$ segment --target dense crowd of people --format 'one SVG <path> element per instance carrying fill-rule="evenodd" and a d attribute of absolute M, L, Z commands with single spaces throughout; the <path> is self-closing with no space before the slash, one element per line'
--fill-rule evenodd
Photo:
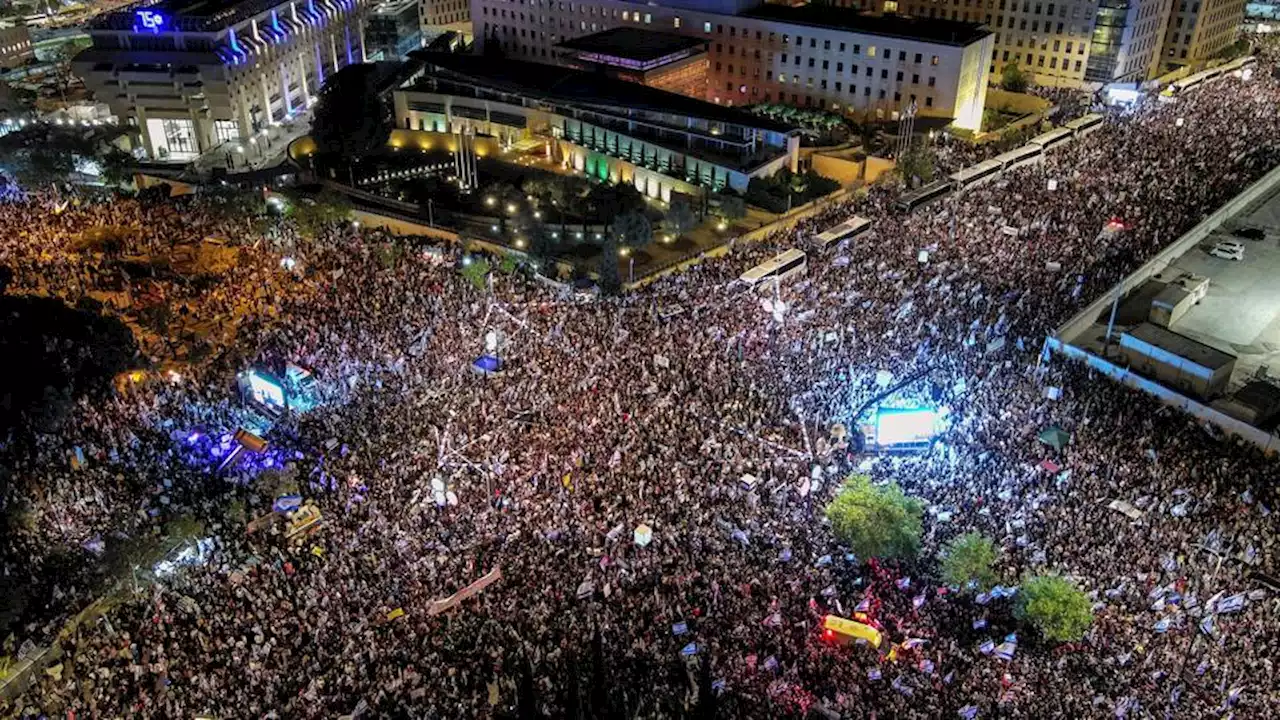
<path fill-rule="evenodd" d="M 1280 713 L 1276 596 L 1247 578 L 1250 571 L 1275 572 L 1275 465 L 1254 448 L 1205 430 L 1186 416 L 1040 352 L 1045 333 L 1280 161 L 1280 90 L 1267 60 L 1253 79 L 1227 78 L 1170 102 L 1149 101 L 1109 116 L 1103 129 L 998 179 L 907 215 L 890 212 L 893 191 L 877 187 L 768 237 L 623 297 L 583 301 L 517 275 L 498 275 L 482 290 L 457 271 L 457 252 L 403 243 L 348 225 L 305 239 L 278 226 L 268 238 L 197 203 L 158 208 L 145 200 L 84 201 L 51 213 L 52 199 L 12 201 L 0 209 L 0 261 L 15 271 L 9 293 L 59 296 L 72 303 L 97 291 L 103 257 L 75 244 L 86 226 L 135 226 L 129 250 L 219 235 L 245 247 L 234 269 L 212 282 L 165 286 L 182 317 L 219 327 L 202 359 L 77 404 L 55 432 L 15 433 L 6 445 L 5 512 L 23 515 L 2 551 L 5 586 L 49 586 L 18 635 L 44 645 L 93 587 L 59 571 L 71 556 L 90 566 L 105 547 L 157 533 L 179 515 L 206 522 L 197 560 L 122 595 L 110 613 L 87 620 L 62 639 L 63 659 L 9 706 L 21 716 L 320 718 L 358 711 L 361 717 L 453 718 L 499 716 L 532 697 L 544 716 L 679 717 L 698 701 L 700 674 L 710 674 L 720 717 L 789 717 L 821 711 L 846 717 L 1267 717 Z M 1015 587 L 1027 571 L 1059 571 L 1091 594 L 1097 618 L 1082 642 L 1054 646 L 1015 626 L 1007 597 L 986 601 L 937 579 L 939 545 L 969 529 L 998 540 L 1003 583 Z M 843 476 L 855 470 L 895 481 L 927 503 L 923 549 L 918 562 L 873 564 L 846 554 L 821 513 Z M 267 452 L 218 473 L 231 434 L 249 420 L 233 389 L 233 374 L 253 363 L 306 366 L 318 379 L 318 407 L 276 425 Z M 828 437 L 892 384 L 916 378 L 901 390 L 947 407 L 949 427 L 925 453 L 898 456 L 835 452 Z M 244 524 L 271 511 L 258 488 L 265 474 L 290 476 L 323 513 L 323 526 L 299 543 Z M 811 249 L 807 275 L 777 288 L 787 310 L 774 316 L 735 277 L 785 246 Z M 864 602 L 901 652 L 892 660 L 864 646 L 837 647 L 819 638 L 823 614 L 847 615 Z M 855 213 L 874 219 L 872 237 L 821 252 L 807 239 Z M 497 569 L 502 577 L 455 607 L 433 615 L 431 605 Z M 153 369 L 171 361 L 172 346 L 156 337 L 141 343 Z M 499 375 L 475 373 L 471 361 L 490 350 L 505 363 Z M 989 652 L 1010 633 L 1020 633 L 1021 648 L 1006 660 Z M 1072 436 L 1060 452 L 1036 438 L 1049 425 Z M 1127 226 L 1118 236 L 1099 234 L 1113 217 Z"/>

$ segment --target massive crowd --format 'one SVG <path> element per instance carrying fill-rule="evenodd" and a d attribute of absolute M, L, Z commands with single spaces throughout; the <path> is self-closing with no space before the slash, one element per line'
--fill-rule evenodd
<path fill-rule="evenodd" d="M 1248 81 L 1230 77 L 1169 103 L 1151 101 L 1110 117 L 1101 130 L 1003 178 L 905 216 L 890 211 L 891 192 L 879 189 L 625 297 L 582 302 L 516 276 L 499 274 L 484 292 L 456 272 L 456 255 L 397 245 L 357 227 L 257 244 L 222 281 L 170 288 L 184 315 L 219 326 L 215 351 L 177 372 L 78 404 L 56 432 L 10 439 L 5 510 L 23 509 L 26 522 L 4 539 L 4 585 L 48 587 L 47 607 L 28 611 L 22 638 L 45 644 L 66 617 L 39 611 L 84 606 L 88 584 L 46 570 L 70 554 L 90 563 L 103 544 L 150 534 L 179 514 L 207 520 L 201 560 L 143 587 L 63 639 L 63 661 L 10 705 L 21 715 L 112 717 L 325 718 L 359 709 L 364 717 L 460 718 L 502 715 L 514 704 L 525 672 L 547 717 L 590 706 L 598 717 L 678 717 L 697 696 L 694 663 L 709 664 L 721 717 L 798 717 L 818 709 L 852 718 L 1270 717 L 1280 713 L 1275 596 L 1246 579 L 1249 570 L 1275 571 L 1275 465 L 1252 448 L 1212 434 L 1185 416 L 1039 352 L 1045 332 L 1280 161 L 1280 87 L 1267 69 Z M 9 292 L 57 295 L 73 302 L 96 287 L 94 260 L 73 246 L 78 230 L 97 224 L 147 227 L 140 247 L 218 234 L 247 242 L 252 230 L 192 204 L 162 212 L 142 201 L 84 202 L 54 214 L 34 199 L 0 209 L 0 260 L 16 272 Z M 324 514 L 324 527 L 300 544 L 246 528 L 226 507 L 246 502 L 245 518 L 268 512 L 250 489 L 256 460 L 218 474 L 203 452 L 243 421 L 230 377 L 251 362 L 306 365 L 319 377 L 320 406 L 271 433 L 271 457 L 287 463 Z M 1008 602 L 941 589 L 933 559 L 943 541 L 974 528 L 1001 542 L 1000 573 L 1013 586 L 1026 571 L 1058 570 L 1091 593 L 1097 619 L 1082 642 L 1054 647 L 1027 637 L 1008 661 L 982 649 L 1015 630 Z M 851 466 L 894 480 L 929 504 L 920 562 L 873 567 L 846 556 L 822 519 L 822 507 Z M 921 379 L 906 389 L 949 407 L 950 429 L 922 455 L 871 457 L 832 452 L 826 435 L 881 391 L 885 376 Z M 855 213 L 874 218 L 873 237 L 811 256 L 807 276 L 780 288 L 788 311 L 778 320 L 732 280 L 747 267 Z M 818 638 L 823 613 L 847 614 L 869 598 L 892 641 L 924 640 L 893 662 L 864 647 L 833 647 Z M 453 609 L 431 616 L 429 606 L 498 567 L 502 578 Z M 471 371 L 491 331 L 506 369 L 495 377 Z M 1036 440 L 1052 424 L 1073 436 L 1061 453 Z M 1247 598 L 1238 611 L 1205 612 L 1218 594 Z M 1111 217 L 1129 228 L 1114 238 L 1098 234 Z M 145 354 L 166 361 L 167 344 L 144 341 Z M 1132 504 L 1138 520 L 1107 508 L 1116 499 Z M 653 529 L 647 546 L 632 539 L 638 525 Z"/>

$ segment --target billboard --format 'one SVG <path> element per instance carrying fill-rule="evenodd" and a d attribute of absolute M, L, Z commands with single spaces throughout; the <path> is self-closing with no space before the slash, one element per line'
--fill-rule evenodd
<path fill-rule="evenodd" d="M 262 404 L 283 409 L 286 407 L 284 388 L 275 378 L 260 370 L 254 369 L 246 373 L 250 396 L 256 401 Z"/>
<path fill-rule="evenodd" d="M 901 445 L 928 444 L 937 433 L 939 413 L 935 409 L 926 407 L 910 408 L 882 408 L 878 410 L 876 420 L 876 443 L 882 447 Z"/>

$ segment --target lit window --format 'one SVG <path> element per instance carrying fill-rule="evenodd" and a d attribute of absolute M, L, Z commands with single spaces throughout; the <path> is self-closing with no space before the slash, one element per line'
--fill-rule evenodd
<path fill-rule="evenodd" d="M 875 57 L 877 55 L 877 51 L 876 46 L 872 45 L 867 48 L 867 56 L 871 57 Z"/>
<path fill-rule="evenodd" d="M 893 13 L 897 12 L 898 8 L 898 2 L 895 0 L 886 0 L 884 4 L 884 12 L 889 13 Z"/>
<path fill-rule="evenodd" d="M 622 16 L 622 20 L 627 22 L 630 18 L 630 12 L 628 11 L 623 11 Z"/>
<path fill-rule="evenodd" d="M 708 22 L 704 22 L 704 32 L 708 34 L 712 33 L 712 23 Z"/>
<path fill-rule="evenodd" d="M 644 23 L 647 24 L 651 24 L 652 19 L 652 15 L 650 13 L 646 13 L 644 16 Z"/>
<path fill-rule="evenodd" d="M 673 21 L 674 25 L 677 29 L 681 27 L 681 19 L 679 16 L 675 16 Z"/>

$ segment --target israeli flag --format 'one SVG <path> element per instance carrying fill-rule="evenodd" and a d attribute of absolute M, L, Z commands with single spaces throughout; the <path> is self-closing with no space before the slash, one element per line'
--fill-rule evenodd
<path fill-rule="evenodd" d="M 674 636 L 678 636 L 688 633 L 688 627 L 687 622 L 682 621 L 672 625 L 672 633 Z"/>
<path fill-rule="evenodd" d="M 690 643 L 685 646 L 681 649 L 681 654 L 685 656 L 692 656 L 697 654 L 698 648 L 696 643 Z"/>
<path fill-rule="evenodd" d="M 934 672 L 935 666 L 933 662 L 927 659 L 923 659 L 919 664 L 920 671 L 926 674 L 931 674 Z"/>
<path fill-rule="evenodd" d="M 988 640 L 981 644 L 979 648 L 979 652 L 985 655 L 989 655 L 995 650 L 995 645 L 993 641 Z"/>
<path fill-rule="evenodd" d="M 726 687 L 726 681 L 723 679 L 718 679 L 713 681 L 712 685 L 712 689 L 718 693 L 723 693 Z"/>
<path fill-rule="evenodd" d="M 1019 641 L 1018 640 L 1016 633 L 1009 633 L 1005 638 L 1005 642 L 1015 644 Z"/>
<path fill-rule="evenodd" d="M 1154 630 L 1158 633 L 1162 634 L 1167 632 L 1171 622 L 1167 619 L 1160 619 L 1154 626 Z"/>
<path fill-rule="evenodd" d="M 857 564 L 857 556 L 853 553 L 846 553 L 844 557 L 845 561 L 853 564 Z"/>
<path fill-rule="evenodd" d="M 917 610 L 925 604 L 926 600 L 926 596 L 923 594 L 914 597 L 912 602 L 913 608 Z"/>
<path fill-rule="evenodd" d="M 1011 661 L 1013 658 L 1016 651 L 1016 644 L 1013 643 L 1005 642 L 995 648 L 994 655 L 999 659 L 1006 661 Z"/>
<path fill-rule="evenodd" d="M 824 555 L 817 559 L 816 566 L 820 567 L 827 566 L 832 564 L 832 556 L 828 554 Z"/>
<path fill-rule="evenodd" d="M 975 602 L 980 605 L 986 605 L 990 601 L 991 597 L 988 593 L 981 593 L 975 597 Z"/>
<path fill-rule="evenodd" d="M 908 576 L 897 580 L 895 582 L 896 587 L 901 590 L 906 590 L 911 586 L 911 580 Z"/>
<path fill-rule="evenodd" d="M 1169 553 L 1162 561 L 1162 568 L 1167 572 L 1175 572 L 1178 568 L 1178 564 L 1172 553 Z"/>
<path fill-rule="evenodd" d="M 763 667 L 767 670 L 772 671 L 777 669 L 778 663 L 775 656 L 770 655 L 764 662 Z"/>
<path fill-rule="evenodd" d="M 1239 686 L 1231 689 L 1228 693 L 1227 697 L 1224 703 L 1224 708 L 1234 706 L 1243 691 L 1243 686 Z"/>
<path fill-rule="evenodd" d="M 943 682 L 948 685 L 952 683 L 954 678 L 954 671 L 947 673 L 947 675 L 943 677 Z"/>
<path fill-rule="evenodd" d="M 914 690 L 910 687 L 901 682 L 901 678 L 895 678 L 895 680 L 890 684 L 903 695 L 909 697 L 914 696 Z"/>
<path fill-rule="evenodd" d="M 1220 601 L 1217 606 L 1217 612 L 1220 614 L 1240 611 L 1244 606 L 1246 601 L 1244 593 L 1239 593 L 1228 597 Z"/>
<path fill-rule="evenodd" d="M 1214 622 L 1215 619 L 1213 615 L 1206 615 L 1202 620 L 1199 625 L 1201 632 L 1207 635 L 1213 635 L 1215 631 Z"/>
<path fill-rule="evenodd" d="M 878 681 L 882 679 L 882 675 L 881 671 L 876 668 L 871 668 L 868 672 L 868 679 L 874 681 Z"/>
<path fill-rule="evenodd" d="M 779 554 L 778 560 L 785 563 L 790 561 L 792 557 L 792 552 L 790 548 L 784 548 Z"/>
<path fill-rule="evenodd" d="M 978 707 L 969 703 L 958 710 L 958 715 L 965 720 L 974 720 L 978 714 Z"/>
<path fill-rule="evenodd" d="M 974 630 L 982 629 L 988 626 L 987 620 L 984 618 L 978 618 L 973 621 L 972 626 Z"/>
<path fill-rule="evenodd" d="M 865 598 L 855 607 L 855 612 L 866 613 L 870 611 L 870 602 L 869 598 Z"/>

